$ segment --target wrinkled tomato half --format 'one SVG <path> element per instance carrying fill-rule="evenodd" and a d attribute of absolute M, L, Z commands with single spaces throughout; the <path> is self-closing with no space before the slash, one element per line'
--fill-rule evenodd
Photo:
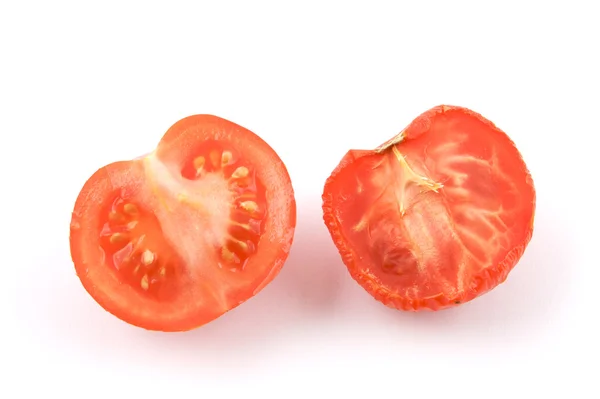
<path fill-rule="evenodd" d="M 468 109 L 452 106 L 438 106 L 422 114 L 397 136 L 374 150 L 352 150 L 348 152 L 326 182 L 323 194 L 324 220 L 351 276 L 376 299 L 391 307 L 403 310 L 436 310 L 451 307 L 472 300 L 503 282 L 522 255 L 532 236 L 536 196 L 531 176 L 519 152 L 509 137 L 484 117 Z"/>
<path fill-rule="evenodd" d="M 71 253 L 77 274 L 86 290 L 104 309 L 128 323 L 150 330 L 181 331 L 198 327 L 216 318 L 255 295 L 275 277 L 286 260 L 293 239 L 296 217 L 294 193 L 287 170 L 273 149 L 255 134 L 236 124 L 215 116 L 195 115 L 180 120 L 167 131 L 154 151 L 139 159 L 113 163 L 99 169 L 84 185 L 76 201 L 72 215 L 70 238 Z"/>

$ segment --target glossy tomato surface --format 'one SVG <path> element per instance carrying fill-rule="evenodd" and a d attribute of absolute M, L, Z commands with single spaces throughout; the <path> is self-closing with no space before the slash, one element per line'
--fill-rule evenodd
<path fill-rule="evenodd" d="M 296 209 L 293 189 L 285 166 L 271 147 L 252 132 L 227 120 L 212 115 L 194 115 L 178 121 L 165 134 L 153 152 L 139 159 L 112 163 L 99 169 L 84 185 L 76 201 L 72 215 L 70 234 L 71 253 L 77 274 L 86 290 L 103 308 L 128 323 L 151 330 L 182 331 L 200 326 L 216 318 L 255 295 L 277 275 L 287 258 L 293 239 L 296 220 Z"/>
<path fill-rule="evenodd" d="M 398 135 L 374 150 L 352 150 L 348 152 L 326 182 L 323 194 L 324 220 L 351 276 L 374 297 L 388 306 L 404 310 L 436 310 L 451 307 L 471 300 L 492 289 L 505 280 L 522 255 L 532 236 L 536 196 L 532 178 L 519 152 L 510 138 L 490 121 L 469 109 L 453 106 L 440 106 L 423 113 Z"/>

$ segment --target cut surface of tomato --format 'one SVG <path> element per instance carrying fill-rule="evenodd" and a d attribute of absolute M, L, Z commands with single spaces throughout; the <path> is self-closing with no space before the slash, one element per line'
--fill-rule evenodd
<path fill-rule="evenodd" d="M 220 316 L 255 295 L 277 275 L 287 258 L 293 239 L 296 220 L 296 208 L 293 190 L 288 173 L 282 161 L 268 144 L 247 129 L 219 117 L 208 115 L 194 115 L 178 121 L 165 133 L 154 152 L 135 160 L 115 162 L 99 169 L 84 185 L 76 201 L 72 215 L 70 234 L 71 254 L 77 274 L 86 290 L 106 310 L 126 322 L 149 330 L 182 331 L 198 327 Z"/>
<path fill-rule="evenodd" d="M 423 113 L 398 135 L 374 150 L 352 150 L 348 152 L 326 182 L 323 193 L 324 221 L 352 277 L 376 299 L 391 307 L 403 310 L 437 310 L 451 307 L 470 301 L 502 283 L 521 257 L 532 236 L 536 196 L 532 178 L 519 152 L 510 138 L 487 119 L 466 108 L 454 106 L 438 106 Z"/>

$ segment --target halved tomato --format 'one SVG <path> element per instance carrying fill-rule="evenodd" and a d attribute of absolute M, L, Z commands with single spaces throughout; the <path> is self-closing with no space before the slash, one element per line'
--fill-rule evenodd
<path fill-rule="evenodd" d="M 471 300 L 492 289 L 505 280 L 522 255 L 532 236 L 536 196 L 531 176 L 519 152 L 509 137 L 488 120 L 469 109 L 453 106 L 438 106 L 423 113 L 398 135 L 374 150 L 352 150 L 347 153 L 325 184 L 323 195 L 324 220 L 351 276 L 374 297 L 388 306 L 404 310 L 436 310 L 451 307 Z"/>
<path fill-rule="evenodd" d="M 146 329 L 168 331 L 184 331 L 200 326 L 216 318 L 255 295 L 277 275 L 286 259 L 293 240 L 296 218 L 296 209 L 293 189 L 285 166 L 273 149 L 255 134 L 232 122 L 210 115 L 194 115 L 178 121 L 166 132 L 155 151 L 139 159 L 113 163 L 99 169 L 85 184 L 76 201 L 72 216 L 70 235 L 71 254 L 77 274 L 86 290 L 103 308 L 126 322 Z"/>

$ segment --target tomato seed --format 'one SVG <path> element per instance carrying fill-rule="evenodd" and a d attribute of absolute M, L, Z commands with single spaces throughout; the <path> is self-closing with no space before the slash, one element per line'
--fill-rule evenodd
<path fill-rule="evenodd" d="M 110 242 L 111 244 L 115 244 L 123 242 L 126 240 L 126 235 L 122 233 L 113 233 L 110 238 Z"/>
<path fill-rule="evenodd" d="M 142 264 L 146 265 L 144 266 L 148 266 L 150 265 L 154 262 L 155 258 L 155 257 L 154 253 L 149 250 L 145 250 L 142 254 L 141 259 Z"/>
<path fill-rule="evenodd" d="M 108 216 L 110 221 L 115 222 L 120 222 L 124 221 L 124 216 L 120 213 L 113 211 L 111 211 Z"/>
<path fill-rule="evenodd" d="M 234 259 L 234 254 L 228 248 L 224 247 L 223 247 L 221 251 L 221 256 L 224 260 L 228 262 L 232 262 Z"/>
<path fill-rule="evenodd" d="M 193 162 L 194 169 L 198 170 L 203 168 L 205 164 L 205 159 L 203 156 L 199 156 L 194 159 Z"/>
<path fill-rule="evenodd" d="M 128 203 L 123 206 L 123 208 L 124 212 L 130 215 L 136 215 L 138 212 L 138 208 L 134 204 Z"/>
<path fill-rule="evenodd" d="M 240 206 L 246 211 L 252 213 L 254 213 L 258 211 L 258 206 L 256 202 L 252 201 L 245 201 L 240 204 Z"/>
<path fill-rule="evenodd" d="M 226 165 L 231 161 L 232 157 L 232 153 L 229 151 L 225 151 L 222 153 L 221 160 L 221 166 L 225 166 Z"/>
<path fill-rule="evenodd" d="M 248 168 L 244 167 L 245 166 L 240 166 L 234 171 L 231 177 L 232 179 L 236 179 L 243 178 L 248 176 L 249 172 Z"/>

